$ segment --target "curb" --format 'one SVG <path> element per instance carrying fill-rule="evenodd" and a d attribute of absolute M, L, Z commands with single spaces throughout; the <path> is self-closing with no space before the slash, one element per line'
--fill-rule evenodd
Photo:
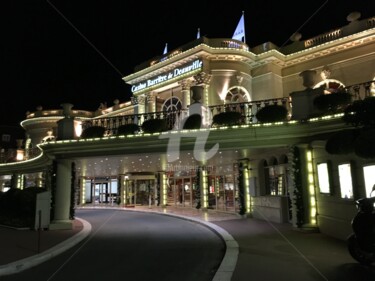
<path fill-rule="evenodd" d="M 83 229 L 73 236 L 64 241 L 45 251 L 39 254 L 28 257 L 17 261 L 0 266 L 0 276 L 8 275 L 20 272 L 24 270 L 28 269 L 44 262 L 60 254 L 70 248 L 74 246 L 80 242 L 90 234 L 92 228 L 90 223 L 80 218 L 75 218 L 83 224 Z"/>

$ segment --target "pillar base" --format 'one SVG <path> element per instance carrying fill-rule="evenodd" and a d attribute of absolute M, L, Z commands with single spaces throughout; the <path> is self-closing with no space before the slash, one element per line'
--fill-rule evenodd
<path fill-rule="evenodd" d="M 304 224 L 300 227 L 294 227 L 294 229 L 301 232 L 312 233 L 319 233 L 320 231 L 318 226 L 309 224 Z"/>
<path fill-rule="evenodd" d="M 73 221 L 69 220 L 55 220 L 51 222 L 49 226 L 49 230 L 69 230 L 73 229 Z"/>

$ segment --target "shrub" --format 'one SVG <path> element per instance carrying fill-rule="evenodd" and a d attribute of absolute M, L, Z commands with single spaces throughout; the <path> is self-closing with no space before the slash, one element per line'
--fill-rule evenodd
<path fill-rule="evenodd" d="M 241 120 L 242 116 L 240 112 L 232 111 L 225 111 L 227 112 L 222 112 L 217 114 L 213 116 L 213 125 L 221 126 L 226 125 L 226 126 L 237 125 L 241 123 Z"/>
<path fill-rule="evenodd" d="M 267 105 L 269 106 L 262 107 L 255 115 L 258 121 L 263 123 L 274 122 L 284 121 L 287 119 L 287 115 L 288 113 L 286 107 L 285 107 L 281 105 Z"/>
<path fill-rule="evenodd" d="M 129 123 L 131 124 L 125 124 L 118 127 L 117 131 L 117 135 L 122 135 L 135 134 L 140 129 L 138 125 L 133 123 Z"/>
<path fill-rule="evenodd" d="M 141 126 L 144 133 L 151 133 L 167 131 L 167 124 L 165 119 L 148 119 L 143 122 Z"/>
<path fill-rule="evenodd" d="M 200 114 L 191 114 L 185 121 L 183 127 L 183 129 L 200 129 L 201 127 L 202 118 Z"/>
<path fill-rule="evenodd" d="M 367 128 L 375 128 L 375 97 L 367 97 L 366 99 L 354 101 L 353 103 L 346 107 L 343 118 L 342 118 L 345 123 L 355 126 L 359 126 Z"/>
<path fill-rule="evenodd" d="M 324 112 L 329 112 L 327 111 L 333 112 L 337 111 L 347 106 L 351 101 L 351 96 L 349 93 L 345 92 L 337 92 L 335 93 L 327 94 L 323 94 L 316 97 L 313 102 L 315 107 L 321 111 Z"/>
<path fill-rule="evenodd" d="M 93 126 L 89 127 L 82 131 L 81 138 L 99 138 L 103 137 L 105 132 L 105 128 L 100 126 Z"/>

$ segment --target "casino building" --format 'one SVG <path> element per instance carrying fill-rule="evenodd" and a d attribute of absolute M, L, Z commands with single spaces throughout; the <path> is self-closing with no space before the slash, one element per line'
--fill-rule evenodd
<path fill-rule="evenodd" d="M 342 119 L 345 106 L 354 101 L 375 95 L 375 17 L 364 19 L 351 16 L 347 25 L 303 41 L 296 33 L 291 44 L 279 47 L 270 42 L 251 48 L 241 41 L 225 38 L 212 38 L 202 37 L 136 66 L 133 73 L 122 79 L 132 88 L 132 100 L 122 103 L 116 99 L 111 106 L 101 105 L 96 112 L 75 109 L 73 104 L 63 104 L 61 109 L 39 109 L 29 113 L 21 125 L 27 133 L 19 162 L 0 164 L 0 181 L 3 192 L 10 187 L 25 188 L 32 186 L 45 187 L 53 192 L 55 205 L 54 216 L 49 225 L 50 229 L 70 227 L 69 210 L 76 205 L 101 204 L 125 207 L 141 205 L 209 209 L 237 213 L 256 218 L 281 223 L 289 223 L 298 228 L 318 229 L 322 232 L 343 240 L 351 231 L 350 222 L 356 211 L 354 201 L 361 197 L 370 196 L 370 191 L 375 182 L 375 158 L 358 157 L 355 153 L 337 154 L 329 153 L 326 148 L 327 141 L 335 134 L 350 127 Z M 339 94 L 349 93 L 351 101 L 324 109 L 315 102 L 318 97 Z M 285 115 L 278 114 L 280 108 L 284 109 Z"/>

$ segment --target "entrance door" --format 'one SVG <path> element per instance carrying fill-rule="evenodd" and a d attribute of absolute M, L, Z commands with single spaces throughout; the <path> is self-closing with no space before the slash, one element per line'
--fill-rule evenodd
<path fill-rule="evenodd" d="M 136 180 L 135 183 L 135 191 L 134 204 L 147 205 L 153 205 L 154 203 L 154 195 L 155 181 L 153 180 Z"/>
<path fill-rule="evenodd" d="M 184 203 L 183 201 L 185 207 L 186 206 L 192 207 L 192 191 L 191 178 L 183 178 L 182 181 L 183 195 Z"/>
<path fill-rule="evenodd" d="M 108 183 L 104 182 L 106 183 L 96 183 L 93 185 L 94 191 L 94 203 L 108 203 Z"/>
<path fill-rule="evenodd" d="M 102 203 L 110 203 L 112 204 L 116 202 L 118 194 L 118 188 L 117 179 L 105 178 L 94 179 L 86 180 L 85 185 L 85 203 L 93 203 L 97 204 Z"/>
<path fill-rule="evenodd" d="M 177 178 L 171 179 L 172 184 L 171 182 L 170 186 L 171 188 L 169 192 L 169 198 L 173 198 L 173 205 L 181 206 L 185 206 L 192 207 L 194 198 L 193 194 L 192 181 L 190 177 L 185 177 L 183 178 Z"/>

